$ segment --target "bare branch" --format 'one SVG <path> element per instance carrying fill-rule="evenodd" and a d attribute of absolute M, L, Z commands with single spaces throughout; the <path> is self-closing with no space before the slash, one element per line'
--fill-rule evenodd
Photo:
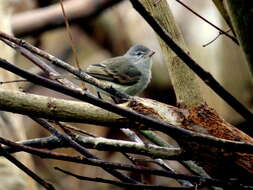
<path fill-rule="evenodd" d="M 35 47 L 23 40 L 21 40 L 5 33 L 1 32 L 0 33 L 0 39 L 4 41 L 3 39 L 5 39 L 16 44 L 18 46 L 20 46 L 28 50 L 33 53 L 42 57 L 48 60 L 53 64 L 64 69 L 78 77 L 82 80 L 99 88 L 118 98 L 123 101 L 124 100 L 126 101 L 130 99 L 130 96 L 127 95 L 118 91 L 112 87 L 100 82 L 100 81 L 79 70 L 79 69 L 74 67 L 67 63 L 59 59 L 40 49 Z"/>
<path fill-rule="evenodd" d="M 28 115 L 37 117 L 41 117 L 54 120 L 73 122 L 80 122 L 105 126 L 116 127 L 122 123 L 123 127 L 128 127 L 123 123 L 128 121 L 119 116 L 110 112 L 104 110 L 100 108 L 84 102 L 68 100 L 60 99 L 49 97 L 32 94 L 20 92 L 16 91 L 16 92 L 0 89 L 0 97 L 1 99 L 0 104 L 0 108 L 5 111 Z"/>
<path fill-rule="evenodd" d="M 2 155 L 16 166 L 21 170 L 28 175 L 38 183 L 48 190 L 55 190 L 55 188 L 49 183 L 48 183 L 32 171 L 19 161 L 14 157 L 7 152 L 7 151 L 3 149 L 1 145 L 0 144 L 1 155 Z"/>
<path fill-rule="evenodd" d="M 137 0 L 130 0 L 135 8 L 151 26 L 157 33 L 174 52 L 184 61 L 184 63 L 188 65 L 203 81 L 221 97 L 243 117 L 247 120 L 251 122 L 253 122 L 253 114 L 246 108 L 217 82 L 210 73 L 201 68 L 192 58 L 177 45 L 161 27 L 157 22 L 145 9 L 141 3 Z"/>
<path fill-rule="evenodd" d="M 55 167 L 55 169 L 62 172 L 66 174 L 74 177 L 80 180 L 85 180 L 90 181 L 103 183 L 115 185 L 121 187 L 125 187 L 139 189 L 143 189 L 162 190 L 193 190 L 196 188 L 192 187 L 171 187 L 156 185 L 146 185 L 136 184 L 124 183 L 112 180 L 110 180 L 99 178 L 93 178 L 82 176 L 75 174 L 72 173 L 57 167 Z"/>
<path fill-rule="evenodd" d="M 80 94 L 80 92 L 73 89 L 70 89 L 59 84 L 42 77 L 29 73 L 21 69 L 16 66 L 11 64 L 4 60 L 0 59 L 0 67 L 4 68 L 38 84 L 64 93 L 81 100 L 87 101 L 110 111 L 129 118 L 142 123 L 156 130 L 158 130 L 170 135 L 174 138 L 179 140 L 180 145 L 186 144 L 188 147 L 190 142 L 196 142 L 201 143 L 201 145 L 207 144 L 211 146 L 215 146 L 220 148 L 224 148 L 228 150 L 235 151 L 243 151 L 248 153 L 252 153 L 252 145 L 247 143 L 241 142 L 237 142 L 216 138 L 211 136 L 193 132 L 167 124 L 135 112 L 104 101 L 97 98 L 91 95 L 85 94 Z M 130 102 L 130 104 L 135 104 L 138 102 Z"/>
<path fill-rule="evenodd" d="M 219 34 L 222 35 L 222 34 L 226 36 L 232 40 L 232 41 L 238 45 L 239 45 L 239 44 L 238 40 L 234 37 L 228 34 L 227 31 L 224 31 L 209 21 L 196 12 L 188 6 L 181 1 L 180 0 L 176 0 L 176 1 L 192 13 L 201 19 L 205 22 L 207 23 L 214 28 L 219 31 Z"/>
<path fill-rule="evenodd" d="M 35 121 L 40 124 L 40 125 L 51 133 L 59 138 L 69 144 L 69 146 L 70 146 L 83 155 L 88 158 L 100 160 L 100 159 L 88 151 L 82 146 L 78 143 L 73 140 L 69 137 L 61 133 L 53 127 L 47 122 L 45 120 L 36 118 L 31 118 Z M 139 184 L 139 182 L 138 182 L 116 170 L 108 168 L 102 168 L 106 171 L 115 177 L 119 179 L 124 182 L 136 184 Z"/>
<path fill-rule="evenodd" d="M 175 174 L 167 171 L 155 169 L 144 167 L 140 167 L 127 164 L 107 162 L 101 160 L 85 158 L 80 156 L 70 155 L 62 154 L 64 153 L 52 152 L 35 148 L 33 148 L 23 145 L 18 144 L 2 138 L 0 136 L 0 143 L 4 144 L 13 148 L 19 151 L 23 151 L 42 157 L 40 158 L 54 159 L 72 162 L 77 163 L 85 164 L 102 167 L 103 168 L 108 167 L 129 171 L 144 173 L 150 173 L 150 175 L 155 175 L 174 178 L 187 180 L 200 184 L 202 183 L 212 185 L 223 187 L 237 187 L 238 185 L 238 188 L 243 187 L 244 182 L 239 180 L 233 180 L 225 181 L 207 177 L 193 176 L 186 175 L 180 174 Z M 250 185 L 252 183 L 248 183 L 250 187 Z"/>

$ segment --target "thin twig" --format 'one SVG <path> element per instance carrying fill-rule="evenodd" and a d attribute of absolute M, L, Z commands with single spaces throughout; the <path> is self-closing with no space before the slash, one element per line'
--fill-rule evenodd
<path fill-rule="evenodd" d="M 0 81 L 0 85 L 11 83 L 24 82 L 31 82 L 26 80 L 20 79 L 20 80 L 16 80 L 6 81 Z"/>
<path fill-rule="evenodd" d="M 100 159 L 88 151 L 82 146 L 78 143 L 73 140 L 69 137 L 61 133 L 49 124 L 49 123 L 42 119 L 36 118 L 31 118 L 35 121 L 40 124 L 40 125 L 51 133 L 67 143 L 73 148 L 77 151 L 83 155 L 88 158 L 96 159 L 100 160 Z M 123 174 L 116 170 L 109 168 L 101 168 L 103 169 L 112 175 L 121 180 L 128 183 L 129 183 L 137 184 L 140 183 L 127 176 Z"/>
<path fill-rule="evenodd" d="M 123 128 L 124 129 L 121 129 L 122 132 L 129 137 L 132 141 L 140 143 L 145 144 L 137 134 L 133 131 L 132 130 Z M 158 158 L 154 160 L 151 161 L 158 164 L 167 170 L 171 172 L 176 173 L 174 169 L 173 169 L 166 163 L 160 158 Z M 185 185 L 190 187 L 193 185 L 189 182 L 184 180 L 179 180 L 181 179 L 177 180 L 181 185 Z M 133 158 L 127 155 L 126 155 L 131 161 L 132 162 L 136 164 L 136 160 L 139 160 L 134 158 Z"/>
<path fill-rule="evenodd" d="M 238 180 L 227 180 L 229 181 L 220 180 L 208 177 L 192 176 L 181 174 L 174 174 L 167 171 L 155 169 L 144 167 L 137 167 L 133 165 L 118 163 L 106 162 L 101 160 L 85 158 L 80 156 L 73 155 L 69 155 L 62 153 L 55 152 L 51 152 L 46 150 L 42 150 L 37 148 L 33 148 L 28 146 L 22 145 L 16 143 L 0 137 L 0 143 L 4 144 L 13 148 L 18 151 L 24 151 L 38 156 L 42 158 L 62 160 L 76 163 L 85 164 L 102 167 L 104 168 L 107 167 L 129 171 L 144 173 L 149 173 L 152 175 L 156 175 L 166 177 L 170 177 L 172 178 L 188 180 L 199 184 L 204 183 L 208 185 L 214 185 L 220 187 L 238 187 L 238 189 L 243 187 L 246 186 L 245 182 Z M 252 183 L 248 183 L 248 187 L 249 186 L 253 183 L 251 182 Z"/>
<path fill-rule="evenodd" d="M 78 77 L 82 80 L 99 88 L 118 98 L 123 101 L 124 100 L 126 101 L 130 99 L 130 98 L 131 97 L 126 94 L 120 92 L 115 89 L 110 85 L 109 86 L 102 83 L 98 80 L 93 77 L 89 76 L 87 73 L 83 72 L 67 63 L 59 59 L 40 49 L 36 47 L 35 47 L 23 40 L 21 40 L 5 33 L 1 32 L 0 33 L 0 40 L 4 41 L 3 39 L 9 40 L 17 45 L 22 47 L 30 51 L 35 54 L 40 56 L 48 60 L 53 64 L 66 70 Z"/>
<path fill-rule="evenodd" d="M 62 169 L 57 167 L 55 167 L 55 169 L 62 172 L 66 174 L 74 177 L 80 180 L 83 180 L 97 182 L 109 184 L 115 185 L 120 187 L 124 187 L 138 189 L 143 189 L 160 190 L 194 190 L 194 188 L 192 187 L 171 187 L 156 185 L 148 185 L 136 184 L 124 183 L 112 180 L 109 180 L 101 178 L 95 177 L 97 178 L 92 178 L 78 175 L 68 171 Z"/>
<path fill-rule="evenodd" d="M 141 134 L 143 135 L 149 140 L 153 143 L 159 146 L 164 147 L 169 147 L 167 148 L 175 147 L 171 145 L 159 136 L 154 133 L 154 132 L 147 130 L 140 130 Z M 183 165 L 190 171 L 194 174 L 204 177 L 206 177 L 210 178 L 210 177 L 204 170 L 204 169 L 199 166 L 192 161 L 181 161 L 179 162 Z M 160 165 L 163 167 L 164 167 L 164 165 Z M 166 169 L 168 168 L 163 168 Z"/>
<path fill-rule="evenodd" d="M 78 128 L 75 127 L 65 123 L 61 122 L 56 122 L 56 124 L 59 124 L 65 128 L 68 128 L 66 129 L 71 130 L 79 133 L 85 135 L 92 137 L 97 137 L 97 136 L 86 131 L 82 129 Z M 53 122 L 55 122 L 54 120 Z"/>
<path fill-rule="evenodd" d="M 137 134 L 132 131 L 132 130 L 124 128 L 125 129 L 121 129 L 123 133 L 124 133 L 133 141 L 143 145 L 147 148 L 148 152 L 152 152 L 152 149 L 153 145 L 145 144 L 143 142 L 137 135 Z M 66 133 L 74 139 L 72 140 L 80 140 L 80 138 L 67 129 L 65 124 L 58 122 L 58 124 L 64 131 Z M 121 144 L 119 151 L 121 153 L 129 160 L 135 165 L 137 165 L 136 161 L 134 160 L 137 160 L 126 153 L 127 152 L 129 152 L 126 149 L 125 150 Z M 159 163 L 169 171 L 175 173 L 162 159 L 156 159 L 156 162 L 154 163 Z M 94 141 L 94 145 L 96 148 L 101 147 L 103 150 L 102 140 L 104 138 L 98 138 L 98 140 L 96 141 Z M 131 146 L 129 150 L 132 154 L 133 153 L 135 152 L 131 152 L 136 148 L 138 149 L 136 152 L 136 153 L 140 153 L 142 154 L 146 152 L 143 148 L 142 152 L 138 147 L 137 145 L 135 146 Z M 183 185 L 192 186 L 188 181 L 182 180 L 179 179 L 178 182 Z M 119 145 L 119 141 L 117 139 L 115 143 L 115 144 Z M 148 155 L 154 158 L 156 156 Z M 167 151 L 166 155 L 169 155 Z M 81 138 L 84 139 L 84 137 Z M 81 141 L 80 141 L 78 142 L 83 142 Z M 179 151 L 181 150 L 179 149 L 178 149 Z"/>
<path fill-rule="evenodd" d="M 218 39 L 221 34 L 219 31 L 219 34 L 215 37 L 213 37 L 215 38 L 203 45 L 202 46 L 202 47 L 206 47 Z"/>
<path fill-rule="evenodd" d="M 33 179 L 38 183 L 48 190 L 55 190 L 55 188 L 49 183 L 48 183 L 32 171 L 14 157 L 4 150 L 0 144 L 0 149 L 1 155 L 2 155 L 8 160 L 21 170 Z"/>
<path fill-rule="evenodd" d="M 75 59 L 76 66 L 80 71 L 81 69 L 78 58 L 77 53 L 76 47 L 74 45 L 73 38 L 71 33 L 71 29 L 68 21 L 67 15 L 66 15 L 63 3 L 63 0 L 59 0 L 60 2 L 61 7 L 63 15 L 66 28 L 67 33 L 69 38 L 69 43 L 70 41 L 71 46 Z"/>
<path fill-rule="evenodd" d="M 75 84 L 69 80 L 61 77 L 60 73 L 58 73 L 55 69 L 51 67 L 43 60 L 36 56 L 28 50 L 12 42 L 7 39 L 2 39 L 3 42 L 13 48 L 20 53 L 29 60 L 36 65 L 45 72 L 48 76 L 50 78 L 53 80 L 55 80 L 65 85 L 66 86 L 82 91 L 84 90 Z"/>
<path fill-rule="evenodd" d="M 209 42 L 205 43 L 207 44 L 202 45 L 202 47 L 205 47 L 209 45 L 215 41 L 215 39 L 216 41 L 221 34 L 222 36 L 222 33 L 220 31 L 219 34 L 213 39 Z M 230 28 L 229 30 L 225 31 L 227 32 L 231 30 Z"/>
<path fill-rule="evenodd" d="M 209 21 L 203 17 L 195 11 L 189 7 L 189 6 L 185 4 L 182 1 L 178 0 L 174 0 L 180 4 L 195 15 L 207 23 L 213 27 L 217 30 L 219 31 L 219 33 L 224 35 L 228 37 L 229 38 L 238 45 L 239 45 L 239 44 L 238 40 L 234 37 L 228 34 L 228 32 L 224 31 Z M 217 37 L 219 37 L 218 35 Z"/>

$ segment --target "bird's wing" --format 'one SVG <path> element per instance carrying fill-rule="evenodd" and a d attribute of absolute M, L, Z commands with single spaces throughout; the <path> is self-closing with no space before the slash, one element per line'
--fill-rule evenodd
<path fill-rule="evenodd" d="M 129 62 L 130 60 L 123 56 L 119 57 L 118 57 L 107 60 L 104 61 L 99 64 L 95 64 L 91 65 L 87 68 L 87 73 L 94 77 L 98 79 L 109 81 L 119 84 L 124 85 L 132 85 L 136 83 L 137 83 L 141 76 L 141 72 L 137 70 L 137 69 L 134 65 L 130 65 Z"/>

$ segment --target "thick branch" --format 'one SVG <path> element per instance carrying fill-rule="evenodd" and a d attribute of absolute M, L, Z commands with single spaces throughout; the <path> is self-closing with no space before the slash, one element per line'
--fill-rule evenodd
<path fill-rule="evenodd" d="M 172 159 L 176 159 L 181 153 L 180 149 L 178 148 L 168 148 L 156 146 L 157 145 L 147 144 L 137 143 L 128 141 L 108 139 L 100 137 L 95 138 L 91 137 L 78 136 L 77 135 L 76 140 L 78 143 L 86 148 L 90 148 L 103 151 L 119 151 L 127 153 L 132 153 L 136 154 L 145 155 L 153 158 Z M 18 143 L 20 144 L 37 148 L 50 148 L 50 149 L 54 148 L 69 147 L 66 143 L 62 142 L 56 137 L 50 136 L 52 137 L 48 137 L 32 140 L 25 141 Z M 13 150 L 15 153 L 15 148 L 14 150 L 9 147 L 4 147 L 4 149 L 8 151 L 13 153 Z"/>
<path fill-rule="evenodd" d="M 0 89 L 0 106 L 1 110 L 22 114 L 56 120 L 74 122 L 82 122 L 92 124 L 98 124 L 110 126 L 116 124 L 121 117 L 100 108 L 84 102 L 75 101 L 60 99 L 49 97 L 31 94 L 15 91 L 16 92 L 5 90 Z"/>

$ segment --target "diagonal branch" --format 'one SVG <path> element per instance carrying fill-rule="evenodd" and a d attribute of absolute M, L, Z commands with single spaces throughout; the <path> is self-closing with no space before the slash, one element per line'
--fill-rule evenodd
<path fill-rule="evenodd" d="M 78 175 L 62 169 L 57 167 L 55 167 L 55 169 L 62 172 L 66 174 L 74 177 L 80 180 L 83 180 L 97 182 L 103 183 L 110 184 L 121 187 L 130 188 L 139 189 L 143 189 L 160 190 L 193 190 L 196 188 L 194 187 L 170 187 L 158 185 L 138 184 L 134 184 L 118 182 L 118 181 L 104 179 L 96 177 L 97 178 L 92 178 Z"/>
<path fill-rule="evenodd" d="M 142 155 L 148 156 L 153 158 L 174 159 L 180 159 L 180 156 L 181 152 L 179 148 L 170 148 L 160 147 L 155 145 L 149 144 L 145 144 L 137 143 L 129 141 L 118 140 L 108 139 L 100 137 L 95 138 L 91 137 L 77 136 L 76 138 L 76 142 L 77 142 L 84 147 L 98 150 L 103 151 L 120 151 L 128 153 L 132 153 Z M 18 142 L 20 144 L 36 148 L 42 148 L 53 149 L 67 147 L 71 147 L 67 143 L 54 136 L 49 136 L 51 137 L 47 137 L 29 140 Z M 7 151 L 13 153 L 15 152 L 15 149 L 10 149 L 10 147 L 2 147 Z"/>
<path fill-rule="evenodd" d="M 220 187 L 235 187 L 242 188 L 248 184 L 249 187 L 252 183 L 248 183 L 244 184 L 245 182 L 238 180 L 230 180 L 226 181 L 208 177 L 195 176 L 191 176 L 182 174 L 175 174 L 167 171 L 156 169 L 151 168 L 134 166 L 129 164 L 127 164 L 107 162 L 101 160 L 85 158 L 80 156 L 72 155 L 67 155 L 62 153 L 52 152 L 49 151 L 31 147 L 15 143 L 10 141 L 6 139 L 0 138 L 0 143 L 7 145 L 18 151 L 24 151 L 38 156 L 42 158 L 50 159 L 54 159 L 66 161 L 76 163 L 85 164 L 94 166 L 105 167 L 111 167 L 111 168 L 142 173 L 149 173 L 152 175 L 156 175 L 165 177 L 169 177 L 177 179 L 181 179 L 186 180 L 200 184 L 202 183 L 208 185 L 214 185 Z"/>
<path fill-rule="evenodd" d="M 0 59 L 0 67 L 1 67 L 37 84 L 68 95 L 84 101 L 85 101 L 122 116 L 124 116 L 131 120 L 136 121 L 156 130 L 169 134 L 181 144 L 179 145 L 184 145 L 195 142 L 199 143 L 202 145 L 208 145 L 226 149 L 232 151 L 239 151 L 237 152 L 243 151 L 248 153 L 252 153 L 253 149 L 252 150 L 253 145 L 248 143 L 241 142 L 237 142 L 229 140 L 221 139 L 207 135 L 194 132 L 173 126 L 173 125 L 165 123 L 141 114 L 108 102 L 99 99 L 89 94 L 80 94 L 80 91 L 76 91 L 75 89 L 71 89 L 61 85 L 55 82 L 42 77 L 27 72 L 21 69 L 14 65 L 13 65 L 2 59 Z M 133 122 L 132 125 L 136 127 L 136 123 Z M 131 102 L 132 104 L 136 104 L 136 102 Z"/>
<path fill-rule="evenodd" d="M 209 21 L 196 12 L 188 6 L 181 1 L 179 0 L 174 0 L 180 4 L 192 13 L 207 23 L 217 30 L 219 31 L 219 33 L 224 35 L 231 39 L 232 41 L 238 45 L 239 45 L 239 43 L 237 39 L 233 36 L 232 37 L 229 33 L 228 35 L 228 32 L 224 31 Z"/>
<path fill-rule="evenodd" d="M 11 155 L 5 150 L 3 149 L 1 145 L 0 144 L 0 149 L 1 155 L 2 155 L 8 160 L 11 162 L 17 167 L 24 172 L 38 183 L 44 187 L 45 189 L 50 190 L 55 190 L 55 188 L 49 183 L 48 183 L 45 181 L 40 177 L 28 168 L 22 163 L 16 159 L 16 158 Z"/>
<path fill-rule="evenodd" d="M 76 68 L 65 62 L 36 47 L 35 47 L 23 40 L 21 40 L 5 33 L 1 32 L 0 33 L 0 40 L 4 41 L 6 44 L 6 40 L 12 42 L 16 44 L 19 51 L 23 49 L 18 47 L 20 46 L 28 50 L 36 55 L 38 55 L 43 58 L 44 58 L 49 61 L 53 64 L 59 67 L 64 69 L 78 77 L 82 80 L 99 88 L 120 99 L 121 100 L 129 100 L 130 98 L 131 97 L 126 94 L 122 93 L 118 91 L 111 86 L 109 86 L 100 82 L 100 81 L 95 78 L 90 76 L 86 73 L 81 71 L 77 68 Z M 16 47 L 14 46 L 10 46 L 14 48 Z"/>
<path fill-rule="evenodd" d="M 75 149 L 75 150 L 83 155 L 88 158 L 99 160 L 102 160 L 100 159 L 88 151 L 82 146 L 78 143 L 74 141 L 69 137 L 63 134 L 50 125 L 49 123 L 42 119 L 36 118 L 30 118 L 32 119 L 38 123 L 44 128 L 54 135 L 61 139 L 63 141 L 67 143 L 68 143 L 69 146 Z M 142 184 L 137 181 L 116 170 L 109 168 L 102 168 L 106 171 L 115 177 L 119 179 L 124 182 L 135 184 Z"/>
<path fill-rule="evenodd" d="M 253 122 L 253 114 L 246 108 L 235 98 L 227 91 L 215 80 L 211 74 L 203 69 L 185 52 L 176 44 L 157 22 L 146 10 L 141 3 L 137 0 L 130 0 L 134 7 L 151 26 L 170 48 L 183 60 L 185 64 L 186 64 L 212 89 L 222 98 L 236 111 L 243 117 L 247 120 L 251 122 Z"/>

